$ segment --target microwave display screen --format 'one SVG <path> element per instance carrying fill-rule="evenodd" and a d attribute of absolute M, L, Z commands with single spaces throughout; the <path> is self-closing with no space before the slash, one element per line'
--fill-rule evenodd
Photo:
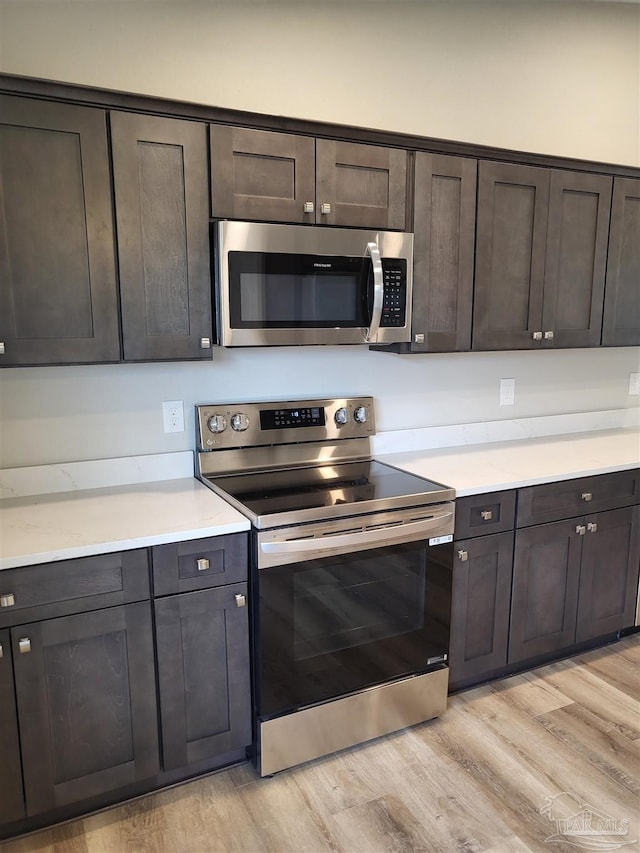
<path fill-rule="evenodd" d="M 362 327 L 368 324 L 368 311 L 367 302 L 370 261 L 361 258 L 276 254 L 249 252 L 229 252 L 231 324 L 236 328 L 279 328 L 314 327 L 321 328 L 344 327 Z"/>

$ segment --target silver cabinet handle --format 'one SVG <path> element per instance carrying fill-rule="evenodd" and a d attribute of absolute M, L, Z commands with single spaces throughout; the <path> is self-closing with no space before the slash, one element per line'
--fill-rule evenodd
<path fill-rule="evenodd" d="M 465 550 L 458 550 L 458 557 L 460 561 L 467 561 L 468 559 L 468 552 Z"/>
<path fill-rule="evenodd" d="M 211 339 L 208 337 L 202 337 L 200 340 L 200 348 L 203 349 L 210 349 L 211 347 Z"/>
<path fill-rule="evenodd" d="M 484 521 L 488 521 L 492 519 L 493 518 L 493 514 L 492 510 L 482 510 L 480 514 L 482 518 Z"/>
<path fill-rule="evenodd" d="M 245 595 L 241 594 L 236 594 L 235 597 L 236 605 L 238 608 L 247 606 L 246 605 L 246 599 Z"/>
<path fill-rule="evenodd" d="M 544 332 L 544 339 L 547 340 L 553 340 L 554 338 L 554 332 L 551 330 Z"/>
<path fill-rule="evenodd" d="M 587 527 L 588 532 L 594 533 L 597 532 L 598 527 L 597 523 L 588 522 Z"/>
<path fill-rule="evenodd" d="M 6 594 L 0 596 L 0 607 L 4 608 L 11 607 L 15 605 L 15 598 L 14 594 L 10 593 Z"/>
<path fill-rule="evenodd" d="M 25 654 L 31 652 L 31 642 L 29 638 L 20 638 L 18 641 L 18 646 L 20 654 Z"/>
<path fill-rule="evenodd" d="M 322 203 L 320 206 L 320 211 L 322 215 L 327 215 L 331 214 L 331 204 L 329 203 Z"/>
<path fill-rule="evenodd" d="M 537 341 L 542 340 L 543 336 L 543 335 L 542 331 L 534 331 L 532 334 L 533 341 Z"/>
<path fill-rule="evenodd" d="M 6 354 L 5 353 L 5 344 L 4 342 L 0 342 L 0 355 Z"/>
<path fill-rule="evenodd" d="M 0 659 L 2 659 L 4 655 L 4 652 L 2 643 L 0 643 Z"/>
<path fill-rule="evenodd" d="M 306 213 L 313 213 L 315 208 L 314 203 L 313 201 L 305 201 L 303 207 L 303 212 Z"/>
<path fill-rule="evenodd" d="M 375 242 L 368 242 L 365 254 L 365 258 L 368 253 L 371 258 L 373 271 L 374 293 L 374 298 L 370 323 L 370 327 L 365 334 L 365 341 L 370 342 L 375 341 L 380 325 L 382 314 L 384 290 L 383 270 L 379 248 Z"/>
<path fill-rule="evenodd" d="M 209 559 L 205 558 L 198 558 L 197 561 L 197 567 L 198 571 L 204 571 L 210 569 L 210 563 Z"/>
<path fill-rule="evenodd" d="M 586 531 L 586 527 L 583 525 L 577 525 L 575 529 L 575 532 L 580 535 L 585 535 Z"/>
<path fill-rule="evenodd" d="M 425 336 L 424 333 L 415 333 L 414 336 L 414 343 L 417 344 L 424 344 L 425 340 Z"/>
<path fill-rule="evenodd" d="M 586 502 L 588 502 L 592 500 L 594 495 L 590 492 L 585 492 L 581 494 L 581 499 Z"/>

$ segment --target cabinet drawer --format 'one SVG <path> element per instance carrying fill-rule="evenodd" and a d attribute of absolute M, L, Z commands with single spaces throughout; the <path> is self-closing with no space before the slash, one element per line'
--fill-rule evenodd
<path fill-rule="evenodd" d="M 248 550 L 246 533 L 226 535 L 152 547 L 152 563 L 154 590 L 154 595 L 159 596 L 192 591 L 233 583 L 246 581 L 248 565 Z"/>
<path fill-rule="evenodd" d="M 514 526 L 516 490 L 497 492 L 457 499 L 455 507 L 455 539 L 467 538 L 512 530 Z"/>
<path fill-rule="evenodd" d="M 583 514 L 629 506 L 640 502 L 640 469 L 633 469 L 628 471 L 624 471 L 529 487 L 519 490 L 518 497 L 517 526 L 521 527 L 578 516 Z"/>
<path fill-rule="evenodd" d="M 150 593 L 147 550 L 142 549 L 23 567 L 0 572 L 0 628 L 32 621 L 51 618 L 147 599 Z"/>

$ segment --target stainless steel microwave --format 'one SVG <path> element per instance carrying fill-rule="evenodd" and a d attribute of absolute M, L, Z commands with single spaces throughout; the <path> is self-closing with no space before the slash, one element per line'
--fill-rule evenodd
<path fill-rule="evenodd" d="M 216 298 L 218 343 L 224 346 L 334 345 L 372 343 L 410 342 L 412 291 L 413 235 L 408 233 L 360 230 L 321 226 L 304 226 L 233 221 L 219 221 L 212 224 Z"/>

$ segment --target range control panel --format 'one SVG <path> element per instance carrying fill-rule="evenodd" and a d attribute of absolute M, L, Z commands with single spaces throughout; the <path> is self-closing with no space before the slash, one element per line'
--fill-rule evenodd
<path fill-rule="evenodd" d="M 273 403 L 235 403 L 196 405 L 196 444 L 199 451 L 284 444 L 313 441 L 331 441 L 343 439 L 365 437 L 375 434 L 373 398 L 369 397 L 347 398 L 279 402 Z"/>

